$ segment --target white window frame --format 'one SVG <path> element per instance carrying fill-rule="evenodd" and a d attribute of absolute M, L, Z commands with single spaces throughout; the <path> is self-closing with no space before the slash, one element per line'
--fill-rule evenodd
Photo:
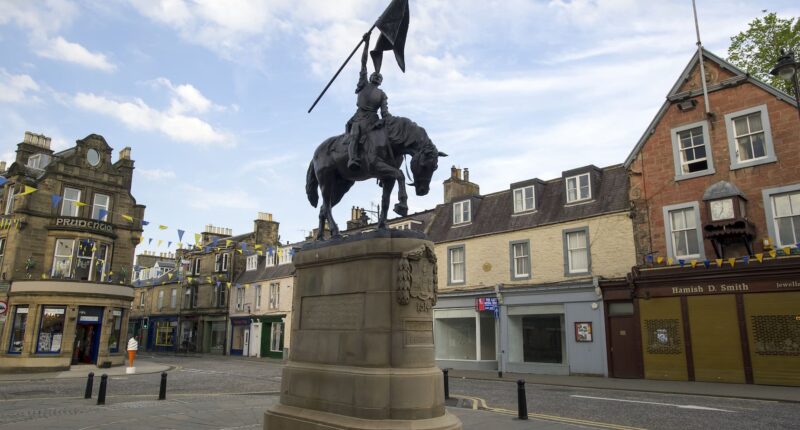
<path fill-rule="evenodd" d="M 145 305 L 145 295 L 147 293 L 143 290 L 142 290 L 140 295 L 139 306 L 141 308 L 143 308 Z"/>
<path fill-rule="evenodd" d="M 15 194 L 15 186 L 16 185 L 12 184 L 8 187 L 8 193 L 6 201 L 5 209 L 4 214 L 7 215 L 11 214 L 11 213 L 13 209 L 13 205 Z"/>
<path fill-rule="evenodd" d="M 93 201 L 92 212 L 91 218 L 97 220 L 103 221 L 107 221 L 108 215 L 109 210 L 111 202 L 111 197 L 108 195 L 100 193 L 95 193 L 93 197 Z M 105 216 L 101 219 L 99 216 L 99 209 L 107 210 Z M 98 197 L 105 197 L 106 201 L 105 205 L 98 203 Z"/>
<path fill-rule="evenodd" d="M 448 248 L 448 285 L 461 285 L 466 283 L 466 256 L 465 245 L 458 245 L 449 247 Z M 453 277 L 456 272 L 455 267 L 456 263 L 461 265 L 462 275 L 460 279 Z M 457 251 L 460 250 L 463 257 L 461 261 L 454 261 L 454 251 Z"/>
<path fill-rule="evenodd" d="M 453 225 L 465 224 L 471 222 L 471 200 L 464 200 L 457 202 L 453 203 Z"/>
<path fill-rule="evenodd" d="M 56 263 L 58 258 L 68 258 L 68 261 L 66 273 L 62 273 L 63 278 L 70 278 L 72 274 L 72 265 L 74 261 L 75 257 L 75 239 L 56 239 L 54 250 L 53 264 L 51 270 L 51 277 L 56 277 Z M 70 255 L 61 255 L 57 254 L 58 250 L 58 243 L 63 241 L 72 243 L 71 247 L 71 251 Z"/>
<path fill-rule="evenodd" d="M 510 276 L 512 280 L 530 279 L 532 275 L 532 264 L 530 244 L 530 240 L 519 240 L 509 242 L 510 250 L 509 248 L 510 258 Z M 516 262 L 521 259 L 527 260 L 527 273 L 518 272 Z M 518 254 L 518 249 L 524 250 L 526 254 Z"/>
<path fill-rule="evenodd" d="M 221 264 L 221 255 L 223 254 L 216 254 L 215 257 L 214 272 L 220 272 Z"/>
<path fill-rule="evenodd" d="M 663 207 L 663 217 L 665 232 L 665 237 L 667 248 L 667 254 L 669 258 L 686 260 L 695 259 L 701 260 L 705 258 L 704 243 L 702 235 L 702 227 L 700 211 L 698 202 L 682 203 Z M 674 246 L 672 238 L 672 221 L 670 212 L 678 210 L 683 210 L 689 208 L 694 209 L 695 228 L 696 232 L 698 247 L 698 254 L 679 256 L 675 255 L 674 250 Z"/>
<path fill-rule="evenodd" d="M 170 300 L 170 307 L 174 309 L 175 308 L 177 307 L 177 291 L 176 287 L 171 289 Z"/>
<path fill-rule="evenodd" d="M 245 296 L 244 290 L 245 292 L 244 287 L 240 286 L 239 285 L 236 289 L 236 305 L 235 309 L 239 311 L 243 310 L 244 304 L 244 294 Z"/>
<path fill-rule="evenodd" d="M 514 189 L 512 192 L 513 209 L 514 213 L 520 213 L 533 211 L 536 209 L 535 192 L 535 187 L 532 185 Z M 530 200 L 530 207 L 528 207 L 527 202 L 528 198 L 525 197 L 526 191 L 530 190 L 531 195 Z M 522 204 L 519 207 L 517 204 L 519 202 Z M 520 196 L 519 200 L 517 198 L 518 194 Z"/>
<path fill-rule="evenodd" d="M 674 180 L 676 181 L 714 174 L 715 171 L 708 123 L 706 120 L 684 125 L 671 129 L 671 136 L 675 176 Z M 703 141 L 705 146 L 707 169 L 694 172 L 684 173 L 682 168 L 683 164 L 683 157 L 680 144 L 680 133 L 700 127 L 702 130 Z"/>
<path fill-rule="evenodd" d="M 227 253 L 223 253 L 221 259 L 222 257 L 221 270 L 223 272 L 227 272 L 229 264 L 229 254 Z"/>
<path fill-rule="evenodd" d="M 254 286 L 255 290 L 255 295 L 254 302 L 255 309 L 260 309 L 261 307 L 262 287 L 260 284 Z"/>
<path fill-rule="evenodd" d="M 271 322 L 270 341 L 270 352 L 278 352 L 282 351 L 282 346 L 280 340 L 283 330 L 283 323 L 279 322 Z"/>
<path fill-rule="evenodd" d="M 159 310 L 163 309 L 164 301 L 164 289 L 160 290 L 159 291 L 157 299 L 157 309 Z"/>
<path fill-rule="evenodd" d="M 258 257 L 257 253 L 252 255 L 248 256 L 246 262 L 246 271 L 250 271 L 258 269 L 257 268 Z"/>
<path fill-rule="evenodd" d="M 566 199 L 568 204 L 591 200 L 592 196 L 591 183 L 591 178 L 588 172 L 568 177 L 565 179 Z M 585 176 L 587 180 L 587 194 L 585 197 L 581 197 L 581 191 L 583 187 L 580 184 L 580 179 Z M 574 180 L 576 195 L 577 196 L 573 199 L 570 198 L 570 180 Z"/>
<path fill-rule="evenodd" d="M 768 233 L 769 237 L 773 239 L 776 246 L 781 248 L 789 246 L 790 247 L 796 247 L 796 243 L 790 244 L 784 244 L 780 243 L 780 237 L 778 233 L 777 223 L 774 210 L 773 201 L 773 197 L 780 195 L 800 192 L 800 184 L 794 184 L 786 186 L 762 190 L 762 194 Z M 800 236 L 800 232 L 795 232 L 795 235 Z M 798 241 L 800 241 L 800 237 L 798 237 Z"/>
<path fill-rule="evenodd" d="M 280 283 L 270 283 L 269 299 L 269 303 L 268 308 L 274 310 L 278 309 L 280 305 Z"/>
<path fill-rule="evenodd" d="M 62 195 L 62 205 L 60 215 L 63 216 L 78 217 L 80 211 L 80 207 L 74 204 L 81 201 L 81 190 L 76 188 L 68 187 L 64 187 Z M 67 190 L 77 191 L 77 199 L 74 200 L 67 197 Z"/>
<path fill-rule="evenodd" d="M 193 261 L 193 267 L 192 274 L 195 275 L 199 275 L 200 273 L 200 258 L 195 258 Z"/>
<path fill-rule="evenodd" d="M 563 230 L 564 271 L 565 276 L 576 275 L 583 275 L 591 273 L 591 253 L 589 229 L 588 227 L 580 227 Z M 586 254 L 586 268 L 573 268 L 573 253 L 580 252 L 582 249 Z M 570 238 L 578 233 L 583 233 L 585 240 L 582 248 L 578 246 L 572 248 Z"/>
<path fill-rule="evenodd" d="M 777 158 L 774 150 L 770 123 L 767 106 L 766 104 L 753 107 L 724 115 L 725 120 L 728 144 L 731 162 L 730 169 L 734 170 L 777 161 Z M 733 121 L 744 116 L 752 114 L 760 111 L 764 137 L 764 144 L 765 156 L 748 160 L 740 161 L 739 156 L 738 145 L 736 140 L 735 129 Z"/>

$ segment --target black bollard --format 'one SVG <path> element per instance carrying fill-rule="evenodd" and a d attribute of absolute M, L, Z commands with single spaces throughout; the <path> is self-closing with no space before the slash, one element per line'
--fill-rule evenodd
<path fill-rule="evenodd" d="M 161 378 L 158 401 L 159 400 L 165 400 L 166 396 L 167 372 L 162 372 L 161 374 Z"/>
<path fill-rule="evenodd" d="M 525 387 L 525 381 L 521 379 L 517 381 L 518 397 L 518 418 L 521 420 L 527 420 L 528 418 L 527 405 Z"/>
<path fill-rule="evenodd" d="M 448 377 L 449 370 L 447 369 L 443 369 L 444 387 L 444 395 L 445 399 L 449 399 L 450 398 L 449 393 L 449 375 Z"/>
<path fill-rule="evenodd" d="M 106 403 L 105 402 L 107 383 L 108 376 L 106 374 L 102 374 L 99 389 L 98 397 L 97 401 L 97 405 L 103 405 Z"/>
<path fill-rule="evenodd" d="M 85 399 L 90 399 L 92 395 L 94 373 L 90 372 L 88 375 L 85 391 Z"/>

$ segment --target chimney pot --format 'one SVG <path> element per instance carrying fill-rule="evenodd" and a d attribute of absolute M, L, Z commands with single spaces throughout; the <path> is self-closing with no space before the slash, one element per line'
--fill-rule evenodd
<path fill-rule="evenodd" d="M 470 182 L 469 181 L 469 172 L 468 168 L 464 168 L 463 173 L 463 177 L 464 181 Z"/>

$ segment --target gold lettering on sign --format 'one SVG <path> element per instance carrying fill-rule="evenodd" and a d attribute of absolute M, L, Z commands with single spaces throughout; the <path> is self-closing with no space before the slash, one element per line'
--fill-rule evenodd
<path fill-rule="evenodd" d="M 776 282 L 776 288 L 800 288 L 800 281 L 786 281 L 784 282 Z"/>
<path fill-rule="evenodd" d="M 672 294 L 697 294 L 697 293 L 701 294 L 705 292 L 704 288 L 701 286 L 692 286 L 688 287 L 672 287 Z"/>

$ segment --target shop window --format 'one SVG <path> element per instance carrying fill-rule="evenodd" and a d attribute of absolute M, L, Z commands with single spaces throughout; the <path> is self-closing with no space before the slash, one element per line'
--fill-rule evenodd
<path fill-rule="evenodd" d="M 755 351 L 756 354 L 764 356 L 800 356 L 800 321 L 795 313 L 788 315 L 755 315 L 751 316 L 751 320 Z"/>
<path fill-rule="evenodd" d="M 442 318 L 436 319 L 435 346 L 437 359 L 472 360 L 477 360 L 476 345 L 476 318 L 472 317 L 466 318 Z"/>
<path fill-rule="evenodd" d="M 119 348 L 121 337 L 121 332 L 123 317 L 123 310 L 120 308 L 116 308 L 111 310 L 111 332 L 109 337 L 108 346 L 109 352 L 116 353 L 114 352 L 119 352 Z"/>
<path fill-rule="evenodd" d="M 653 319 L 644 321 L 644 328 L 646 335 L 646 350 L 648 354 L 665 354 L 669 355 L 682 353 L 681 327 L 679 319 Z"/>
<path fill-rule="evenodd" d="M 548 363 L 563 363 L 565 338 L 564 323 L 564 318 L 562 314 L 546 315 L 523 316 L 522 321 L 523 347 L 523 358 L 525 362 Z"/>
<path fill-rule="evenodd" d="M 220 351 L 224 349 L 225 342 L 226 328 L 226 324 L 223 320 L 222 322 L 213 322 L 211 325 L 211 344 L 210 346 L 212 350 L 218 350 Z"/>
<path fill-rule="evenodd" d="M 495 335 L 496 331 L 495 326 L 495 318 L 493 313 L 486 314 L 482 312 L 479 319 L 480 329 L 480 360 L 495 360 L 496 356 L 495 343 L 496 345 Z"/>
<path fill-rule="evenodd" d="M 37 342 L 36 353 L 57 353 L 61 352 L 64 327 L 65 315 L 65 307 L 61 306 L 43 306 L 42 315 Z"/>
<path fill-rule="evenodd" d="M 162 321 L 156 321 L 156 338 L 155 343 L 157 346 L 161 346 L 170 347 L 174 345 L 174 329 L 172 326 L 170 321 Z"/>
<path fill-rule="evenodd" d="M 17 306 L 15 309 L 12 325 L 9 348 L 8 352 L 14 354 L 18 354 L 22 352 L 29 310 L 28 306 Z"/>
<path fill-rule="evenodd" d="M 270 352 L 278 352 L 282 351 L 283 341 L 282 343 L 283 331 L 283 323 L 279 322 L 271 322 L 270 343 Z"/>

